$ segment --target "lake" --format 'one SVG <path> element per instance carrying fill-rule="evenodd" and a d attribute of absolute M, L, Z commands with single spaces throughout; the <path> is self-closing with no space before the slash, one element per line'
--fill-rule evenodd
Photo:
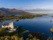
<path fill-rule="evenodd" d="M 16 28 L 16 26 L 20 26 L 27 30 L 29 30 L 31 32 L 41 32 L 50 36 L 51 38 L 52 34 L 50 31 L 51 28 L 53 28 L 53 18 L 49 16 L 42 16 L 44 17 L 39 17 L 31 19 L 21 19 L 18 21 L 12 20 L 2 21 L 4 22 L 0 23 L 0 26 L 2 26 L 2 24 L 7 24 L 11 21 L 13 21 L 15 26 Z M 52 20 L 52 22 L 49 21 Z"/>

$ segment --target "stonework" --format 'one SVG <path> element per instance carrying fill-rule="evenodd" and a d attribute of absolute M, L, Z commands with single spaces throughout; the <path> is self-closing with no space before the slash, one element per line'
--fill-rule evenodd
<path fill-rule="evenodd" d="M 10 22 L 9 25 L 7 25 L 3 24 L 2 27 L 3 28 L 7 28 L 8 30 L 6 31 L 11 32 L 16 31 L 16 28 L 14 28 L 14 23 L 12 22 Z"/>
<path fill-rule="evenodd" d="M 13 29 L 14 27 L 14 26 L 13 22 L 10 22 L 9 25 L 7 25 L 3 24 L 2 27 L 3 28 L 9 28 Z"/>

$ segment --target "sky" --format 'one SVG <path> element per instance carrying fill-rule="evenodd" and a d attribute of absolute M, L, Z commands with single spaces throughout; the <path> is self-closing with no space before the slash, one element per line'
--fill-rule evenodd
<path fill-rule="evenodd" d="M 53 0 L 0 0 L 0 8 L 8 8 L 12 9 L 12 8 L 25 10 L 26 9 L 53 9 Z"/>

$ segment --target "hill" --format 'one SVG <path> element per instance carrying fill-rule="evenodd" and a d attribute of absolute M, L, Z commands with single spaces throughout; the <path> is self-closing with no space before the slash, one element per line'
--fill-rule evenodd
<path fill-rule="evenodd" d="M 28 14 L 27 12 L 21 10 L 13 9 L 1 8 L 0 9 L 0 16 L 5 16 L 16 15 Z"/>

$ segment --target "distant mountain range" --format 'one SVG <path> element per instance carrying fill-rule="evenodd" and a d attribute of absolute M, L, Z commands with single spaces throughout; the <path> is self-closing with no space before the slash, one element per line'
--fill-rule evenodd
<path fill-rule="evenodd" d="M 34 13 L 53 13 L 53 9 L 32 9 L 28 10 L 24 10 L 27 12 Z"/>
<path fill-rule="evenodd" d="M 34 14 L 39 13 L 37 14 L 44 13 L 44 14 L 47 13 L 45 14 L 49 13 L 53 13 L 53 10 L 49 9 L 51 10 L 47 9 L 34 9 L 28 10 L 24 10 L 12 9 L 4 8 L 0 8 L 0 16 L 4 16 L 15 15 L 20 15 L 25 14 L 36 13 Z"/>
<path fill-rule="evenodd" d="M 0 9 L 0 16 L 4 16 L 13 15 L 19 15 L 24 14 L 28 14 L 28 13 L 22 10 L 13 9 L 1 8 Z"/>

